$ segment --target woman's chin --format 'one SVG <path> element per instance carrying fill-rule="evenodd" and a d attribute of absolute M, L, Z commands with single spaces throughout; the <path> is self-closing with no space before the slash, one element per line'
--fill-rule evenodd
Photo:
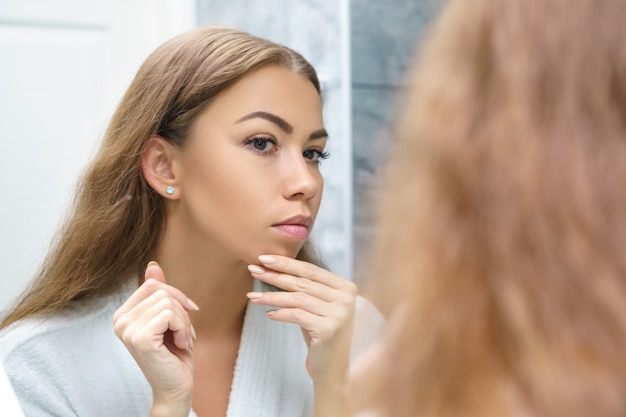
<path fill-rule="evenodd" d="M 260 252 L 256 253 L 254 257 L 254 262 L 258 264 L 258 256 L 265 255 L 275 255 L 288 257 L 295 258 L 303 246 L 303 243 L 298 243 L 297 245 L 293 245 L 285 246 L 287 245 L 275 246 L 269 246 L 261 248 Z"/>

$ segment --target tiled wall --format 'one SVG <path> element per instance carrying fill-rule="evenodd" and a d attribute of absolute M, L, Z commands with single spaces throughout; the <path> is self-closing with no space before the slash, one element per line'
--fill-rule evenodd
<path fill-rule="evenodd" d="M 351 50 L 353 165 L 354 242 L 354 270 L 358 281 L 360 261 L 367 256 L 367 246 L 374 236 L 374 232 L 370 226 L 372 217 L 371 202 L 376 196 L 371 187 L 371 183 L 376 177 L 376 171 L 384 160 L 389 144 L 386 137 L 397 94 L 401 93 L 404 73 L 425 34 L 427 25 L 443 0 L 350 0 L 351 21 Z"/>
<path fill-rule="evenodd" d="M 364 254 L 372 233 L 368 226 L 369 220 L 364 207 L 369 179 L 375 172 L 385 154 L 384 129 L 391 111 L 394 97 L 415 44 L 422 36 L 424 27 L 441 0 L 228 0 L 197 0 L 198 25 L 213 24 L 236 27 L 290 46 L 306 56 L 318 70 L 324 89 L 324 115 L 326 127 L 330 135 L 328 149 L 332 156 L 321 164 L 326 183 L 323 202 L 317 221 L 314 238 L 330 268 L 338 274 L 357 280 L 359 258 Z"/>

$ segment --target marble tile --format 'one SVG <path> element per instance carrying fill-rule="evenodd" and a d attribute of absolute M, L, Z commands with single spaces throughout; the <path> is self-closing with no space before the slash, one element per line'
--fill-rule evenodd
<path fill-rule="evenodd" d="M 359 282 L 363 260 L 368 257 L 369 244 L 375 237 L 375 231 L 372 226 L 377 191 L 375 187 L 380 168 L 391 145 L 390 130 L 399 96 L 403 90 L 403 77 L 427 31 L 427 26 L 444 0 L 391 0 L 383 2 L 374 0 L 351 0 L 351 53 L 353 148 L 354 259 L 353 270 L 354 281 Z"/>
<path fill-rule="evenodd" d="M 399 92 L 397 89 L 369 88 L 353 88 L 353 183 L 354 227 L 353 231 L 354 241 L 354 256 L 353 275 L 357 281 L 360 274 L 358 267 L 367 256 L 368 244 L 375 236 L 371 226 L 373 219 L 372 209 L 376 198 L 375 182 L 379 176 L 379 171 L 392 145 L 390 139 L 393 109 Z"/>
<path fill-rule="evenodd" d="M 340 2 L 333 0 L 318 1 L 308 0 L 230 0 L 226 2 L 214 0 L 198 0 L 198 23 L 230 26 L 242 29 L 252 33 L 287 45 L 300 52 L 313 63 L 320 74 L 326 77 L 335 77 L 339 75 L 342 50 L 338 44 L 340 33 Z"/>
<path fill-rule="evenodd" d="M 369 85 L 373 84 L 394 85 L 401 79 L 413 54 L 414 50 L 422 39 L 428 23 L 438 9 L 443 0 L 390 0 L 386 1 L 370 0 L 350 0 L 351 20 L 351 43 L 352 81 L 354 85 Z"/>

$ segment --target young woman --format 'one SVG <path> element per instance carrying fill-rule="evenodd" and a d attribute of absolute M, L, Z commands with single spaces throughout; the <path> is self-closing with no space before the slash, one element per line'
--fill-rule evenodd
<path fill-rule="evenodd" d="M 323 183 L 318 164 L 327 156 L 319 81 L 313 67 L 298 53 L 263 39 L 229 29 L 199 28 L 174 38 L 157 49 L 143 64 L 113 117 L 98 153 L 85 173 L 72 211 L 32 286 L 3 323 L 0 352 L 26 415 L 143 416 L 310 416 L 316 396 L 332 394 L 337 387 L 329 371 L 329 352 L 351 338 L 355 308 L 362 304 L 376 321 L 376 313 L 356 296 L 356 285 L 323 269 L 307 241 L 321 202 Z"/>
<path fill-rule="evenodd" d="M 409 77 L 410 90 L 402 100 L 392 150 L 380 188 L 382 196 L 376 225 L 377 237 L 366 270 L 369 278 L 362 291 L 390 317 L 384 340 L 354 370 L 350 399 L 363 415 L 383 417 L 540 417 L 626 416 L 626 192 L 626 24 L 626 2 L 618 0 L 452 0 L 446 3 Z"/>

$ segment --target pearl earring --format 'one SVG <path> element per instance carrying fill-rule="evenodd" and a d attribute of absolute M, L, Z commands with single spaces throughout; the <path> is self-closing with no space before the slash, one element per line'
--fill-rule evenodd
<path fill-rule="evenodd" d="M 169 195 L 173 195 L 175 191 L 175 188 L 172 186 L 168 186 L 166 189 L 166 193 Z"/>

